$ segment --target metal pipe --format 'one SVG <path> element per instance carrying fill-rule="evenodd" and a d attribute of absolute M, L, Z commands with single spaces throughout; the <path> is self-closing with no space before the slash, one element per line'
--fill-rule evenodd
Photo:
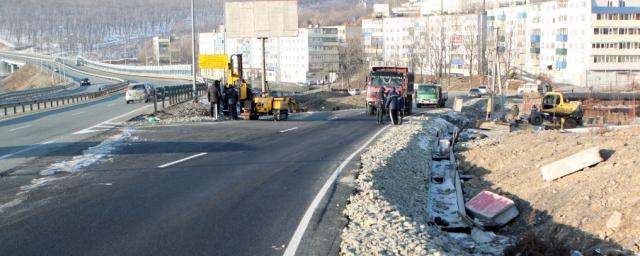
<path fill-rule="evenodd" d="M 196 103 L 198 99 L 196 91 L 196 71 L 196 44 L 195 23 L 194 4 L 194 0 L 191 0 L 191 7 L 192 29 L 192 71 L 193 79 L 192 83 L 193 91 L 193 99 Z"/>

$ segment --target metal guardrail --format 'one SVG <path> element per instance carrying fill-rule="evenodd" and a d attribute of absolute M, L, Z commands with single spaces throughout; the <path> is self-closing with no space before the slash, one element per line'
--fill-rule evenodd
<path fill-rule="evenodd" d="M 65 85 L 55 86 L 50 87 L 34 89 L 16 91 L 4 93 L 0 94 L 0 100 L 5 100 L 10 98 L 25 97 L 32 97 L 41 95 L 60 90 L 68 89 L 67 88 L 71 85 L 69 84 Z"/>
<path fill-rule="evenodd" d="M 41 110 L 56 108 L 72 104 L 83 102 L 113 94 L 122 91 L 128 86 L 129 82 L 122 82 L 124 83 L 115 84 L 99 91 L 95 92 L 81 94 L 59 97 L 55 97 L 44 99 L 29 101 L 25 101 L 16 103 L 0 105 L 0 118 L 15 116 Z"/>
<path fill-rule="evenodd" d="M 77 57 L 82 60 L 86 66 L 111 73 L 141 76 L 150 76 L 164 78 L 170 78 L 192 80 L 191 65 L 146 66 L 141 66 L 119 65 L 104 63 L 87 59 L 82 57 Z"/>
<path fill-rule="evenodd" d="M 170 86 L 156 88 L 156 92 L 157 100 L 161 102 L 163 109 L 166 107 L 165 102 L 168 101 L 168 105 L 171 106 L 179 104 L 193 99 L 193 88 L 192 84 L 184 84 L 186 85 Z M 201 83 L 196 85 L 196 90 L 199 97 L 207 94 L 207 85 Z"/>

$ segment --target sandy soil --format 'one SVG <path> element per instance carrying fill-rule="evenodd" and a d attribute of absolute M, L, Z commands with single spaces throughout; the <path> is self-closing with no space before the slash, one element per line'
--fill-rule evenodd
<path fill-rule="evenodd" d="M 57 77 L 52 78 L 50 74 L 43 71 L 38 67 L 33 65 L 28 64 L 24 66 L 17 71 L 12 74 L 8 77 L 0 81 L 0 88 L 4 91 L 12 91 L 48 87 L 63 83 L 63 81 Z"/>
<path fill-rule="evenodd" d="M 612 131 L 604 130 L 584 134 L 564 133 L 557 131 L 534 132 L 526 131 L 503 134 L 483 140 L 460 144 L 463 150 L 460 154 L 461 168 L 468 174 L 476 177 L 465 184 L 466 197 L 471 197 L 482 190 L 487 189 L 507 196 L 515 201 L 521 213 L 514 222 L 500 232 L 524 237 L 530 230 L 543 240 L 555 242 L 564 254 L 572 250 L 580 250 L 586 255 L 623 255 L 621 254 L 604 254 L 608 251 L 627 249 L 636 253 L 640 253 L 640 178 L 638 172 L 640 141 L 640 127 L 622 130 Z M 540 166 L 598 145 L 602 150 L 601 155 L 609 159 L 595 166 L 552 182 L 547 182 L 542 179 L 539 169 Z"/>

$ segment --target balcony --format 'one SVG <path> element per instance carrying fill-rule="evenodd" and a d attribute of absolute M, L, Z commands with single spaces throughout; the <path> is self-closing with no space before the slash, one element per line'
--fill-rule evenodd
<path fill-rule="evenodd" d="M 531 35 L 531 39 L 530 37 L 532 43 L 539 43 L 541 40 L 541 36 L 539 35 Z"/>
<path fill-rule="evenodd" d="M 559 42 L 568 42 L 568 35 L 564 34 L 560 34 L 556 36 L 556 41 Z"/>
<path fill-rule="evenodd" d="M 537 48 L 530 48 L 530 53 L 535 54 L 540 54 L 540 48 L 535 47 Z"/>
<path fill-rule="evenodd" d="M 559 48 L 557 49 L 556 50 L 556 55 L 567 55 L 567 51 L 568 52 L 566 48 Z"/>
<path fill-rule="evenodd" d="M 525 12 L 520 12 L 522 13 L 518 13 L 517 18 L 520 20 L 526 20 L 527 18 L 527 13 Z"/>
<path fill-rule="evenodd" d="M 555 64 L 556 68 L 559 69 L 566 69 L 567 67 L 567 62 L 565 61 L 556 61 Z"/>

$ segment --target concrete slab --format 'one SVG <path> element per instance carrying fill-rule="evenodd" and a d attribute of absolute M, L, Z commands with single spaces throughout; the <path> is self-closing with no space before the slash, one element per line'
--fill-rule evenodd
<path fill-rule="evenodd" d="M 453 110 L 456 112 L 462 112 L 463 105 L 464 101 L 461 97 L 457 97 L 454 99 Z"/>
<path fill-rule="evenodd" d="M 506 211 L 511 207 L 516 207 L 512 200 L 489 191 L 483 191 L 477 195 L 466 203 L 466 208 L 475 215 L 484 218 L 488 220 L 492 220 L 502 213 Z"/>
<path fill-rule="evenodd" d="M 552 181 L 559 178 L 563 177 L 599 163 L 605 161 L 600 154 L 600 147 L 595 147 L 578 153 L 568 157 L 543 166 L 540 169 L 542 176 L 545 181 Z"/>

